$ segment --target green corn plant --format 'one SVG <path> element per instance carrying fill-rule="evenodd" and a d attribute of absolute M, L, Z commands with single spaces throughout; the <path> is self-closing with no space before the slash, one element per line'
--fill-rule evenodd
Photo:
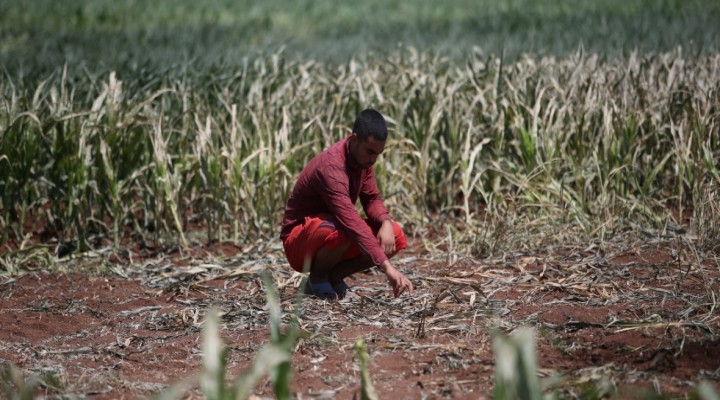
<path fill-rule="evenodd" d="M 706 382 L 701 382 L 697 388 L 697 397 L 701 400 L 720 400 L 720 395 L 717 391 L 710 383 Z"/>
<path fill-rule="evenodd" d="M 529 173 L 536 167 L 537 163 L 536 159 L 537 155 L 537 146 L 536 139 L 537 135 L 533 132 L 531 132 L 523 128 L 520 128 L 518 133 L 519 137 L 519 153 L 526 172 Z"/>
<path fill-rule="evenodd" d="M 9 124 L 0 130 L 0 149 L 3 159 L 0 163 L 0 177 L 2 197 L 2 209 L 6 215 L 5 219 L 7 224 L 11 226 L 16 239 L 22 240 L 25 235 L 24 228 L 28 210 L 32 209 L 33 204 L 39 197 L 36 193 L 40 190 L 38 182 L 40 177 L 44 172 L 43 163 L 46 159 L 42 149 L 43 145 L 40 132 L 42 128 L 41 116 L 28 110 L 14 115 L 9 115 Z"/>
<path fill-rule="evenodd" d="M 207 241 L 222 240 L 222 234 L 219 228 L 229 211 L 223 208 L 226 187 L 223 181 L 223 156 L 212 142 L 213 138 L 210 115 L 205 118 L 205 123 L 201 122 L 200 117 L 196 114 L 195 121 L 197 131 L 193 157 L 198 163 L 200 183 L 202 193 L 200 201 L 202 205 L 202 214 L 207 226 Z"/>
<path fill-rule="evenodd" d="M 493 342 L 493 348 L 495 355 L 495 379 L 496 383 L 494 397 L 499 400 L 511 399 L 542 400 L 542 392 L 537 374 L 538 368 L 536 360 L 533 329 L 523 327 L 516 330 L 512 336 L 499 332 L 495 335 Z"/>
<path fill-rule="evenodd" d="M 292 352 L 298 336 L 297 314 L 285 333 L 281 331 L 281 316 L 279 298 L 270 275 L 266 274 L 262 276 L 266 287 L 270 314 L 271 341 L 272 351 L 285 355 L 285 359 L 277 362 L 269 369 L 271 380 L 273 384 L 276 398 L 283 400 L 290 399 L 291 395 L 290 386 L 292 375 L 291 365 L 290 361 Z M 297 300 L 299 304 L 301 294 L 298 294 Z M 300 306 L 295 309 L 300 311 Z"/>
<path fill-rule="evenodd" d="M 200 382 L 201 388 L 206 398 L 219 400 L 229 398 L 232 394 L 226 384 L 227 350 L 220 336 L 217 312 L 213 309 L 207 315 L 203 332 L 201 350 L 203 354 L 203 367 Z"/>
<path fill-rule="evenodd" d="M 108 213 L 112 221 L 112 234 L 114 246 L 119 246 L 121 233 L 120 222 L 123 216 L 123 206 L 121 194 L 124 181 L 117 177 L 108 145 L 103 139 L 100 143 L 100 152 L 102 160 L 103 170 L 105 174 L 106 181 L 106 190 L 110 193 L 107 193 L 103 201 L 109 208 Z"/>
<path fill-rule="evenodd" d="M 157 220 L 167 211 L 171 216 L 176 232 L 180 236 L 180 240 L 183 247 L 188 248 L 188 243 L 184 234 L 184 229 L 180 217 L 180 208 L 176 196 L 178 192 L 180 183 L 178 177 L 178 170 L 173 173 L 169 170 L 173 166 L 167 146 L 167 141 L 164 137 L 160 121 L 156 121 L 153 127 L 153 149 L 154 159 L 153 182 L 156 212 L 155 216 Z"/>
<path fill-rule="evenodd" d="M 365 344 L 363 339 L 359 338 L 355 344 L 355 349 L 360 365 L 361 382 L 360 395 L 360 400 L 378 400 L 378 395 L 377 395 L 371 380 L 368 367 L 369 357 L 367 353 Z"/>
<path fill-rule="evenodd" d="M 191 377 L 175 384 L 157 396 L 156 400 L 173 400 L 183 397 L 184 393 L 194 384 L 198 383 L 205 399 L 210 400 L 242 400 L 250 398 L 257 383 L 263 376 L 285 362 L 289 362 L 290 354 L 286 351 L 272 344 L 265 345 L 259 350 L 254 362 L 248 370 L 231 383 L 226 381 L 227 367 L 227 349 L 220 336 L 218 312 L 214 309 L 209 309 L 204 323 L 201 347 L 203 356 L 202 371 L 199 376 Z"/>
<path fill-rule="evenodd" d="M 298 336 L 298 328 L 296 319 L 293 320 L 287 330 L 283 332 L 281 327 L 282 321 L 279 300 L 272 278 L 269 274 L 265 274 L 262 278 L 265 285 L 270 316 L 270 328 L 271 334 L 270 343 L 262 347 L 257 356 L 253 365 L 250 370 L 236 381 L 234 391 L 237 398 L 247 398 L 258 379 L 265 373 L 269 374 L 274 388 L 275 398 L 280 399 L 291 399 L 290 383 L 292 379 L 291 368 L 291 355 Z M 298 307 L 302 295 L 298 295 L 297 299 Z M 300 307 L 295 308 L 299 313 Z"/>
<path fill-rule="evenodd" d="M 603 399 L 609 396 L 617 396 L 622 397 L 624 393 L 618 393 L 614 387 L 609 387 L 604 379 L 598 382 L 587 382 L 577 387 L 571 382 L 560 376 L 554 378 L 551 387 L 553 393 L 547 396 L 543 396 L 543 390 L 538 378 L 538 366 L 536 360 L 534 336 L 533 329 L 526 327 L 520 327 L 511 336 L 501 332 L 496 333 L 493 340 L 493 348 L 495 360 L 495 388 L 493 397 L 498 400 L 520 399 L 525 400 L 539 400 L 545 398 L 563 398 L 560 394 L 562 387 L 569 385 L 581 390 L 580 397 L 584 399 Z M 717 400 L 719 397 L 712 385 L 706 382 L 701 382 L 690 394 L 690 398 L 700 400 Z M 660 396 L 654 393 L 642 392 L 634 394 L 633 398 L 650 399 L 666 399 L 675 398 L 670 396 Z"/>
<path fill-rule="evenodd" d="M 291 388 L 292 374 L 291 363 L 292 353 L 299 334 L 296 314 L 287 329 L 283 332 L 279 297 L 270 274 L 265 274 L 262 278 L 267 294 L 267 299 L 270 316 L 269 320 L 271 333 L 270 342 L 260 348 L 250 368 L 232 382 L 226 381 L 227 369 L 227 349 L 220 336 L 220 327 L 218 313 L 215 309 L 209 309 L 204 323 L 201 348 L 203 356 L 202 372 L 199 377 L 193 377 L 178 383 L 159 395 L 158 399 L 166 400 L 177 399 L 193 384 L 197 381 L 206 399 L 213 400 L 248 399 L 261 378 L 267 374 L 272 381 L 275 398 L 286 400 L 292 397 Z M 300 311 L 301 293 L 296 298 L 296 312 Z"/>

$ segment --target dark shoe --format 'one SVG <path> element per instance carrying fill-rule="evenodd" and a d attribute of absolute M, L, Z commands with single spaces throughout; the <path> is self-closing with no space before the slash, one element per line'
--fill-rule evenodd
<path fill-rule="evenodd" d="M 329 282 L 325 282 L 311 283 L 309 281 L 304 293 L 308 294 L 313 295 L 323 300 L 334 300 L 338 298 L 338 294 L 333 287 Z"/>
<path fill-rule="evenodd" d="M 348 289 L 349 291 L 349 286 L 343 281 L 341 281 L 341 282 L 337 284 L 332 286 L 333 290 L 334 290 L 338 297 L 338 299 L 342 299 L 346 296 Z"/>

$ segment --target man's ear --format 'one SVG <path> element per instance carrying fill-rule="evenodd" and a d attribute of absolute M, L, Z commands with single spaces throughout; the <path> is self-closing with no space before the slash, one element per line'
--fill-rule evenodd
<path fill-rule="evenodd" d="M 354 132 L 352 132 L 348 137 L 349 140 L 352 145 L 355 146 L 359 141 L 359 139 L 358 135 Z"/>

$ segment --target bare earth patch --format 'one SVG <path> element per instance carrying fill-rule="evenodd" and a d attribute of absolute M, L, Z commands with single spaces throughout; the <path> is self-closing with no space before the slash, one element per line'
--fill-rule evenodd
<path fill-rule="evenodd" d="M 417 242 L 395 262 L 416 285 L 415 297 L 393 298 L 381 274 L 358 274 L 348 282 L 354 288 L 348 298 L 334 303 L 305 297 L 299 319 L 303 333 L 293 355 L 293 388 L 297 398 L 353 398 L 359 392 L 359 366 L 353 347 L 356 338 L 364 338 L 371 358 L 370 373 L 380 398 L 403 399 L 438 398 L 470 399 L 491 398 L 494 382 L 492 339 L 495 330 L 511 331 L 522 325 L 535 326 L 541 378 L 561 375 L 563 390 L 579 394 L 584 384 L 606 379 L 629 397 L 639 388 L 682 397 L 700 380 L 711 381 L 717 389 L 720 378 L 720 348 L 717 300 L 720 289 L 720 264 L 717 258 L 688 248 L 681 240 L 657 240 L 614 247 L 609 244 L 581 249 L 555 249 L 545 254 L 512 254 L 483 260 L 433 256 L 422 251 Z M 211 305 L 222 311 L 222 337 L 229 348 L 229 377 L 237 376 L 251 364 L 259 347 L 269 339 L 266 300 L 259 274 L 268 270 L 276 280 L 286 317 L 291 311 L 302 275 L 291 272 L 277 248 L 264 248 L 262 259 L 234 248 L 214 247 L 190 254 L 129 259 L 126 255 L 98 253 L 61 259 L 63 273 L 32 272 L 0 280 L 0 360 L 17 366 L 26 373 L 52 373 L 63 384 L 62 393 L 105 398 L 144 398 L 201 371 L 200 338 L 204 314 Z M 257 386 L 257 396 L 273 398 L 269 380 Z M 195 387 L 190 395 L 200 396 Z"/>

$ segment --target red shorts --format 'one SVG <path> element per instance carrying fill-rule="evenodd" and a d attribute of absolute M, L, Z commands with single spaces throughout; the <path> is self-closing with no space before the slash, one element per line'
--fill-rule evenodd
<path fill-rule="evenodd" d="M 305 272 L 304 267 L 307 258 L 308 271 L 318 250 L 322 248 L 333 250 L 349 241 L 347 235 L 339 229 L 336 219 L 330 214 L 321 214 L 304 218 L 304 223 L 295 226 L 283 242 L 284 250 L 291 267 L 298 272 Z M 393 221 L 393 227 L 395 235 L 396 252 L 408 247 L 405 235 L 400 226 Z M 355 243 L 351 244 L 340 260 L 352 259 L 361 256 L 361 251 Z M 375 236 L 379 232 L 380 225 L 371 223 L 367 219 L 365 220 Z"/>

